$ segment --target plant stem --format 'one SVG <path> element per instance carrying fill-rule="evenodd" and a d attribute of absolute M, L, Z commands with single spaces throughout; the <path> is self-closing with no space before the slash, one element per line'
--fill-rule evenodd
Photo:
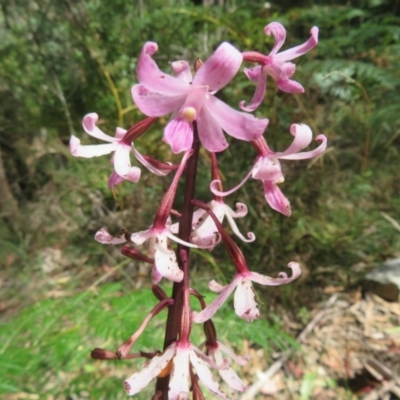
<path fill-rule="evenodd" d="M 174 282 L 171 296 L 174 300 L 174 305 L 169 307 L 164 341 L 164 350 L 174 342 L 177 338 L 181 323 L 181 317 L 183 312 L 184 300 L 184 296 L 183 291 L 189 291 L 189 248 L 179 244 L 176 251 L 178 264 L 181 269 L 184 270 L 184 277 L 182 282 Z M 193 121 L 193 141 L 192 148 L 193 152 L 187 163 L 185 181 L 184 198 L 183 207 L 179 224 L 179 232 L 178 237 L 185 241 L 189 241 L 191 230 L 193 213 L 194 207 L 191 202 L 194 197 L 197 174 L 200 145 L 196 121 Z M 162 393 L 160 400 L 168 400 L 168 394 L 169 374 L 168 376 L 157 379 L 156 388 L 156 392 Z M 185 263 L 183 259 L 187 260 Z"/>

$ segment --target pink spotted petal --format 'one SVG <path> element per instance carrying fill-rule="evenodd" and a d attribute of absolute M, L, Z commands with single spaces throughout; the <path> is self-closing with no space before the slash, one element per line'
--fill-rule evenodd
<path fill-rule="evenodd" d="M 290 77 L 295 73 L 296 69 L 296 65 L 292 63 L 288 62 L 285 62 L 280 68 L 278 81 L 279 80 L 283 80 L 281 81 L 289 80 Z"/>
<path fill-rule="evenodd" d="M 179 267 L 177 262 L 176 255 L 174 251 L 168 248 L 167 243 L 167 239 L 164 237 L 158 236 L 158 243 L 157 240 L 154 247 L 155 249 L 155 267 L 160 275 L 165 278 L 172 281 L 177 282 L 181 282 L 183 278 L 183 271 Z"/>
<path fill-rule="evenodd" d="M 196 323 L 201 323 L 206 321 L 213 317 L 213 316 L 218 310 L 234 290 L 238 284 L 241 278 L 241 275 L 236 275 L 230 284 L 226 285 L 217 298 L 208 306 L 200 312 L 196 313 L 193 313 L 193 321 Z"/>
<path fill-rule="evenodd" d="M 282 193 L 277 184 L 269 181 L 264 181 L 264 192 L 265 198 L 271 208 L 289 217 L 291 215 L 291 211 L 290 204 L 286 197 Z"/>
<path fill-rule="evenodd" d="M 306 42 L 301 45 L 292 48 L 278 54 L 274 57 L 278 61 L 288 61 L 296 58 L 306 53 L 315 47 L 318 43 L 318 36 L 319 30 L 317 27 L 313 27 L 310 32 L 311 36 Z"/>
<path fill-rule="evenodd" d="M 114 186 L 115 186 L 125 181 L 125 179 L 117 174 L 114 170 L 110 175 L 108 181 L 108 186 L 110 190 L 112 190 Z"/>
<path fill-rule="evenodd" d="M 131 167 L 130 156 L 131 147 L 132 146 L 121 143 L 116 147 L 115 153 L 113 158 L 114 168 L 118 175 L 119 175 L 125 178 L 130 172 L 131 171 Z"/>
<path fill-rule="evenodd" d="M 168 365 L 173 358 L 176 350 L 175 343 L 165 350 L 165 351 L 162 355 L 153 357 L 150 362 L 141 369 L 141 371 L 134 374 L 124 382 L 124 386 L 126 391 L 128 395 L 134 395 L 140 391 L 149 384 L 151 380 L 157 377 Z"/>
<path fill-rule="evenodd" d="M 97 145 L 81 145 L 81 141 L 75 136 L 71 136 L 69 145 L 70 147 L 71 154 L 76 157 L 80 157 L 89 158 L 100 156 L 107 154 L 109 154 L 115 150 L 117 146 L 116 143 L 112 143 Z"/>
<path fill-rule="evenodd" d="M 193 128 L 191 123 L 184 119 L 180 118 L 175 118 L 170 121 L 165 128 L 164 131 L 163 141 L 170 145 L 172 150 L 176 154 L 191 149 L 192 144 L 193 140 Z"/>
<path fill-rule="evenodd" d="M 176 355 L 173 360 L 173 365 L 170 376 L 169 386 L 168 399 L 175 400 L 181 400 L 188 399 L 189 388 L 190 378 L 189 366 L 190 352 L 190 347 L 185 348 L 177 347 Z"/>
<path fill-rule="evenodd" d="M 260 318 L 260 312 L 256 300 L 255 301 L 256 296 L 250 279 L 242 278 L 238 283 L 234 297 L 234 308 L 237 315 L 241 318 L 246 319 L 249 323 L 256 319 Z"/>
<path fill-rule="evenodd" d="M 260 68 L 256 82 L 257 83 L 256 90 L 249 104 L 245 107 L 245 101 L 241 101 L 239 104 L 240 108 L 245 111 L 250 112 L 254 111 L 262 102 L 265 96 L 266 91 L 267 79 L 267 74 L 264 68 Z M 246 75 L 249 76 L 249 74 Z"/>
<path fill-rule="evenodd" d="M 96 124 L 98 120 L 98 114 L 94 113 L 91 113 L 86 115 L 83 119 L 82 124 L 85 131 L 90 135 L 98 139 L 109 142 L 114 142 L 116 139 L 106 134 L 99 129 L 96 125 Z"/>
<path fill-rule="evenodd" d="M 285 41 L 286 37 L 286 31 L 283 25 L 278 22 L 273 22 L 264 27 L 264 30 L 265 34 L 269 36 L 272 34 L 274 36 L 275 42 L 273 48 L 270 53 L 271 56 L 273 56 L 277 54 L 277 53 L 280 49 Z"/>
<path fill-rule="evenodd" d="M 176 77 L 182 80 L 187 83 L 191 83 L 192 81 L 192 75 L 189 63 L 187 61 L 179 60 L 181 61 L 176 61 L 171 63 L 172 68 Z"/>
<path fill-rule="evenodd" d="M 221 391 L 219 383 L 215 380 L 208 365 L 207 366 L 206 362 L 199 357 L 197 355 L 194 351 L 190 351 L 190 361 L 194 368 L 200 380 L 205 387 L 215 396 L 221 399 L 226 400 L 230 399 Z"/>
<path fill-rule="evenodd" d="M 102 228 L 96 232 L 95 236 L 95 240 L 100 243 L 105 244 L 119 244 L 124 243 L 126 242 L 125 235 L 123 234 L 119 235 L 121 236 L 114 237 L 109 234 L 104 228 Z"/>
<path fill-rule="evenodd" d="M 183 104 L 186 98 L 186 94 L 167 95 L 165 94 L 156 92 L 141 84 L 133 86 L 131 91 L 132 93 L 133 100 L 142 113 L 151 117 L 160 117 L 169 114 L 173 111 L 180 108 Z"/>
<path fill-rule="evenodd" d="M 266 286 L 276 286 L 288 284 L 298 278 L 301 274 L 301 269 L 299 263 L 295 262 L 290 262 L 287 267 L 292 270 L 292 274 L 289 278 L 286 273 L 282 272 L 279 274 L 278 278 L 274 278 L 262 275 L 252 271 L 248 277 L 253 281 Z"/>
<path fill-rule="evenodd" d="M 152 276 L 152 283 L 155 285 L 159 284 L 162 279 L 162 276 L 158 271 L 155 266 L 153 266 L 151 274 Z"/>
<path fill-rule="evenodd" d="M 275 156 L 281 158 L 295 154 L 309 146 L 312 140 L 312 131 L 307 125 L 303 124 L 292 124 L 290 128 L 290 132 L 294 137 L 292 144 L 283 152 L 279 153 L 275 153 Z"/>
<path fill-rule="evenodd" d="M 327 139 L 325 135 L 319 135 L 314 139 L 322 143 L 315 149 L 311 151 L 298 153 L 296 154 L 280 157 L 281 159 L 294 160 L 301 160 L 306 159 L 313 158 L 322 154 L 323 154 L 326 149 L 327 145 Z"/>
<path fill-rule="evenodd" d="M 260 119 L 256 118 L 252 115 L 242 112 L 237 111 L 213 96 L 210 96 L 207 103 L 204 106 L 218 124 L 225 131 L 234 138 L 246 141 L 251 141 L 257 139 L 262 135 L 268 124 L 268 119 Z"/>
<path fill-rule="evenodd" d="M 228 143 L 219 124 L 205 107 L 203 107 L 197 120 L 199 136 L 201 142 L 206 149 L 211 152 L 220 152 L 224 150 L 228 147 Z"/>
<path fill-rule="evenodd" d="M 139 82 L 148 88 L 151 92 L 158 92 L 169 96 L 173 96 L 186 93 L 189 85 L 181 79 L 170 76 L 159 69 L 152 57 L 158 50 L 158 45 L 154 42 L 147 42 L 143 47 L 138 63 L 137 70 L 137 75 Z"/>
<path fill-rule="evenodd" d="M 241 65 L 243 58 L 242 54 L 233 46 L 227 42 L 223 42 L 211 56 L 200 68 L 195 75 L 193 82 L 193 86 L 199 86 L 207 85 L 210 91 L 217 91 L 227 85 L 237 73 Z"/>

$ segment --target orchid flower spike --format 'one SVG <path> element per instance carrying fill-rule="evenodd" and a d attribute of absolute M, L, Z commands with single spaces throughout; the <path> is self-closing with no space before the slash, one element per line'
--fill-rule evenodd
<path fill-rule="evenodd" d="M 107 154 L 114 152 L 112 159 L 114 170 L 109 178 L 108 185 L 110 189 L 116 185 L 126 180 L 136 183 L 140 180 L 141 170 L 137 167 L 132 167 L 129 154 L 133 152 L 136 159 L 149 170 L 155 174 L 161 176 L 168 174 L 169 170 L 160 169 L 155 167 L 150 163 L 138 152 L 130 141 L 132 137 L 136 138 L 146 131 L 157 118 L 146 118 L 135 125 L 128 131 L 118 127 L 117 126 L 114 138 L 106 134 L 97 127 L 98 117 L 97 113 L 89 113 L 83 119 L 83 128 L 89 135 L 110 143 L 99 145 L 82 145 L 79 139 L 72 135 L 70 139 L 70 150 L 73 156 L 79 157 L 90 158 Z"/>
<path fill-rule="evenodd" d="M 274 152 L 270 150 L 264 138 L 261 138 L 253 142 L 259 153 L 251 170 L 239 184 L 230 190 L 225 192 L 218 190 L 219 181 L 215 180 L 211 182 L 210 188 L 215 195 L 222 196 L 226 196 L 234 192 L 238 189 L 251 177 L 263 182 L 264 195 L 267 202 L 273 209 L 287 216 L 291 215 L 290 203 L 277 185 L 285 181 L 281 169 L 279 159 L 286 160 L 301 160 L 313 158 L 319 156 L 325 151 L 327 144 L 327 139 L 325 135 L 321 134 L 314 139 L 322 143 L 315 149 L 307 152 L 300 152 L 312 142 L 312 131 L 306 124 L 292 124 L 290 130 L 291 133 L 294 137 L 292 144 L 283 152 Z"/>
<path fill-rule="evenodd" d="M 186 61 L 179 61 L 172 63 L 175 77 L 161 71 L 152 57 L 158 51 L 158 45 L 153 42 L 147 42 L 143 47 L 138 63 L 137 74 L 140 84 L 133 86 L 132 91 L 133 100 L 140 110 L 145 114 L 152 117 L 161 117 L 172 113 L 171 119 L 164 130 L 163 140 L 170 145 L 174 153 L 179 153 L 191 148 L 193 140 L 193 121 L 197 122 L 200 141 L 208 151 L 221 152 L 229 146 L 222 131 L 224 131 L 234 138 L 246 141 L 253 141 L 262 135 L 268 124 L 268 119 L 258 119 L 253 116 L 233 109 L 214 96 L 215 92 L 223 88 L 237 74 L 242 62 L 242 55 L 237 49 L 227 42 L 222 43 L 205 63 L 201 65 L 193 78 L 189 65 Z"/>
<path fill-rule="evenodd" d="M 133 395 L 139 392 L 150 383 L 150 381 L 158 376 L 165 376 L 170 374 L 168 400 L 188 400 L 190 388 L 190 368 L 193 367 L 200 380 L 207 389 L 215 396 L 221 399 L 230 400 L 221 390 L 217 381 L 213 378 L 210 367 L 218 369 L 227 368 L 227 365 L 218 366 L 214 362 L 191 343 L 187 341 L 178 341 L 173 343 L 160 355 L 153 357 L 151 361 L 143 367 L 141 371 L 134 374 L 124 382 L 124 386 L 128 395 Z"/>
<path fill-rule="evenodd" d="M 244 71 L 248 78 L 257 83 L 256 91 L 250 103 L 246 107 L 244 100 L 240 104 L 240 108 L 246 111 L 253 111 L 260 105 L 264 98 L 266 90 L 267 80 L 269 74 L 275 81 L 279 89 L 288 93 L 303 93 L 304 89 L 301 84 L 290 79 L 297 67 L 289 61 L 303 55 L 315 47 L 318 42 L 318 28 L 314 26 L 310 32 L 311 38 L 303 44 L 279 53 L 278 52 L 285 41 L 286 35 L 286 31 L 282 24 L 277 22 L 273 22 L 264 27 L 264 31 L 266 35 L 274 35 L 275 43 L 269 55 L 264 55 L 254 51 L 244 52 L 243 57 L 245 61 L 250 61 L 259 63 L 260 65 L 251 69 L 245 69 Z"/>

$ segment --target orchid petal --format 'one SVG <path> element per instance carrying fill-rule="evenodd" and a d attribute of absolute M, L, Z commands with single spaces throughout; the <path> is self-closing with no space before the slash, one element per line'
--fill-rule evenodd
<path fill-rule="evenodd" d="M 173 119 L 166 125 L 164 131 L 163 141 L 170 145 L 172 150 L 176 154 L 191 149 L 192 144 L 193 140 L 193 128 L 192 124 L 186 120 L 181 118 Z"/>
<path fill-rule="evenodd" d="M 159 284 L 162 279 L 162 275 L 160 274 L 155 266 L 153 266 L 151 274 L 152 274 L 152 283 L 155 285 Z"/>
<path fill-rule="evenodd" d="M 251 141 L 261 137 L 268 124 L 268 119 L 258 119 L 252 115 L 237 111 L 213 96 L 210 96 L 207 103 L 204 105 L 222 129 L 231 136 L 237 139 L 248 141 Z"/>
<path fill-rule="evenodd" d="M 277 157 L 276 153 L 273 154 L 259 157 L 254 166 L 252 172 L 252 177 L 257 180 L 270 181 L 274 183 L 278 183 L 284 180 L 282 172 L 280 163 Z"/>
<path fill-rule="evenodd" d="M 305 148 L 309 146 L 312 140 L 312 131 L 307 125 L 303 124 L 292 124 L 290 128 L 290 132 L 294 137 L 292 144 L 283 152 L 279 153 L 275 153 L 275 156 L 280 158 L 298 153 L 300 151 Z"/>
<path fill-rule="evenodd" d="M 217 298 L 208 306 L 200 312 L 196 313 L 193 313 L 193 322 L 197 323 L 201 323 L 206 321 L 213 317 L 213 316 L 226 300 L 234 290 L 240 281 L 242 276 L 236 275 L 230 284 L 226 285 Z"/>
<path fill-rule="evenodd" d="M 142 113 L 152 117 L 160 117 L 169 114 L 176 109 L 180 108 L 186 99 L 186 93 L 180 94 L 175 93 L 168 95 L 154 91 L 141 84 L 133 86 L 131 90 L 133 100 Z"/>
<path fill-rule="evenodd" d="M 271 286 L 276 286 L 288 284 L 296 279 L 301 275 L 301 271 L 300 264 L 296 262 L 290 262 L 287 267 L 292 270 L 292 274 L 289 278 L 286 273 L 282 272 L 279 274 L 278 278 L 273 278 L 266 276 L 260 274 L 255 272 L 250 272 L 249 278 L 253 281 L 258 283 L 262 285 Z"/>
<path fill-rule="evenodd" d="M 140 168 L 134 166 L 133 168 L 132 166 L 126 175 L 124 175 L 124 179 L 134 183 L 138 182 L 140 180 L 141 172 Z"/>
<path fill-rule="evenodd" d="M 187 242 L 181 239 L 174 235 L 170 232 L 166 230 L 166 231 L 163 232 L 164 235 L 175 242 L 183 245 L 184 246 L 192 248 L 201 248 L 200 246 Z"/>
<path fill-rule="evenodd" d="M 70 139 L 70 144 L 69 142 L 71 154 L 76 157 L 90 158 L 104 155 L 109 154 L 115 150 L 117 146 L 115 142 L 106 144 L 94 145 L 80 145 L 81 141 L 76 137 L 72 135 Z"/>
<path fill-rule="evenodd" d="M 259 78 L 260 80 L 260 75 L 263 73 L 261 65 L 248 69 L 250 68 L 244 68 L 244 72 L 247 77 L 254 82 L 258 82 Z"/>
<path fill-rule="evenodd" d="M 115 186 L 125 181 L 125 179 L 117 174 L 114 170 L 110 175 L 108 181 L 108 186 L 110 190 L 112 190 L 114 186 Z"/>
<path fill-rule="evenodd" d="M 133 147 L 133 152 L 136 159 L 151 172 L 156 175 L 159 176 L 163 176 L 167 175 L 170 171 L 171 170 L 165 170 L 157 168 L 147 161 L 136 149 L 136 148 Z"/>
<path fill-rule="evenodd" d="M 129 173 L 131 169 L 130 154 L 131 146 L 126 144 L 120 143 L 116 148 L 113 160 L 114 160 L 114 168 L 118 175 L 124 177 Z"/>
<path fill-rule="evenodd" d="M 136 232 L 138 233 L 133 233 L 130 238 L 131 242 L 136 245 L 140 245 L 143 244 L 143 243 L 156 235 L 153 229 L 151 228 L 149 229 L 144 231 Z"/>
<path fill-rule="evenodd" d="M 210 290 L 216 293 L 219 293 L 223 291 L 226 286 L 227 285 L 222 285 L 218 283 L 214 280 L 211 280 L 208 285 Z"/>
<path fill-rule="evenodd" d="M 181 282 L 183 278 L 183 271 L 179 267 L 177 261 L 175 252 L 167 248 L 167 242 L 166 238 L 161 236 L 157 237 L 155 245 L 155 266 L 160 275 L 172 281 L 177 282 Z"/>
<path fill-rule="evenodd" d="M 278 88 L 284 92 L 289 93 L 304 93 L 305 91 L 304 87 L 299 83 L 295 81 L 287 79 L 286 80 L 282 79 L 279 79 L 275 81 L 278 87 Z"/>
<path fill-rule="evenodd" d="M 229 195 L 233 193 L 246 183 L 249 178 L 252 174 L 253 170 L 251 169 L 249 172 L 240 183 L 230 190 L 228 191 L 223 192 L 218 190 L 218 184 L 221 182 L 218 180 L 213 180 L 210 184 L 210 189 L 213 194 L 217 196 L 224 197 Z"/>
<path fill-rule="evenodd" d="M 241 65 L 243 58 L 242 54 L 233 46 L 227 42 L 223 42 L 199 69 L 195 75 L 193 82 L 193 86 L 203 85 L 207 85 L 210 91 L 217 91 L 227 85 L 237 73 Z"/>
<path fill-rule="evenodd" d="M 234 353 L 231 349 L 222 343 L 218 341 L 218 346 L 221 350 L 223 352 L 229 356 L 232 359 L 239 365 L 242 366 L 246 365 L 249 361 L 249 357 L 247 356 L 239 356 Z"/>
<path fill-rule="evenodd" d="M 197 119 L 199 137 L 201 142 L 206 149 L 211 152 L 220 152 L 224 150 L 228 147 L 228 143 L 219 124 L 215 120 L 205 107 L 201 111 L 198 120 Z"/>
<path fill-rule="evenodd" d="M 101 140 L 109 142 L 113 142 L 117 140 L 116 139 L 106 134 L 99 129 L 96 125 L 96 124 L 98 120 L 98 114 L 94 113 L 91 113 L 86 115 L 83 119 L 82 124 L 85 131 L 85 132 L 94 137 Z"/>
<path fill-rule="evenodd" d="M 172 68 L 176 77 L 182 80 L 187 83 L 191 83 L 193 78 L 192 77 L 190 66 L 188 62 L 183 60 L 179 60 L 171 63 Z"/>
<path fill-rule="evenodd" d="M 127 242 L 124 234 L 116 237 L 111 236 L 104 228 L 102 228 L 96 232 L 95 237 L 94 237 L 97 242 L 104 244 L 119 244 Z"/>
<path fill-rule="evenodd" d="M 140 372 L 135 373 L 123 383 L 126 391 L 128 395 L 133 395 L 137 393 L 149 384 L 151 380 L 158 376 L 162 371 L 166 369 L 174 355 L 176 350 L 175 343 L 165 350 L 165 351 L 162 355 L 158 356 L 154 356 L 148 364 L 144 366 Z"/>
<path fill-rule="evenodd" d="M 218 383 L 213 377 L 209 367 L 204 360 L 198 357 L 193 349 L 190 353 L 190 361 L 194 368 L 200 380 L 208 390 L 209 390 L 216 396 L 221 399 L 228 400 L 230 399 L 222 392 Z"/>
<path fill-rule="evenodd" d="M 256 81 L 257 84 L 255 92 L 250 102 L 246 107 L 245 105 L 245 101 L 242 101 L 238 104 L 240 108 L 245 111 L 250 112 L 254 111 L 262 102 L 265 96 L 266 91 L 267 79 L 267 74 L 263 67 L 261 68 Z M 245 75 L 249 76 L 249 74 Z"/>
<path fill-rule="evenodd" d="M 176 352 L 176 354 L 173 360 L 173 365 L 170 376 L 168 398 L 172 400 L 183 399 L 185 398 L 180 395 L 184 394 L 189 393 L 189 386 L 190 374 L 189 370 L 190 348 L 182 348 L 178 346 Z"/>
<path fill-rule="evenodd" d="M 251 280 L 244 278 L 238 283 L 234 297 L 234 308 L 237 315 L 241 318 L 245 319 L 249 322 L 253 322 L 254 319 L 260 319 L 260 312 L 258 308 L 258 305 L 255 299 L 256 295 L 254 289 L 252 285 Z"/>
<path fill-rule="evenodd" d="M 314 26 L 310 32 L 311 36 L 306 42 L 301 45 L 292 48 L 282 52 L 276 55 L 275 58 L 278 61 L 288 61 L 303 55 L 315 47 L 318 43 L 318 37 L 319 29 Z"/>
<path fill-rule="evenodd" d="M 247 239 L 242 235 L 237 226 L 233 218 L 229 212 L 226 212 L 225 214 L 229 224 L 232 230 L 235 234 L 238 237 L 243 241 L 247 243 L 253 242 L 255 239 L 256 238 L 254 233 L 252 232 L 248 232 L 247 235 L 248 239 Z M 228 206 L 225 207 L 229 208 Z"/>
<path fill-rule="evenodd" d="M 148 42 L 144 44 L 137 66 L 137 75 L 139 82 L 145 86 L 151 91 L 158 92 L 167 95 L 177 95 L 178 93 L 182 94 L 186 92 L 189 86 L 186 82 L 178 78 L 173 77 L 165 73 L 159 69 L 156 63 L 151 56 L 157 52 L 159 46 L 154 42 Z"/>
<path fill-rule="evenodd" d="M 236 373 L 231 367 L 226 369 L 219 369 L 218 372 L 222 379 L 227 383 L 229 387 L 237 391 L 243 392 L 246 388 L 246 386 L 241 380 Z M 213 356 L 215 360 L 217 365 L 222 365 L 224 361 L 221 351 L 217 347 L 217 349 L 213 351 Z M 218 342 L 218 347 L 220 347 L 222 343 Z"/>
<path fill-rule="evenodd" d="M 271 208 L 289 217 L 291 213 L 290 203 L 280 190 L 277 184 L 269 181 L 264 181 L 264 192 L 265 198 Z"/>
<path fill-rule="evenodd" d="M 301 160 L 306 159 L 313 158 L 320 155 L 326 150 L 327 144 L 327 140 L 326 136 L 321 134 L 321 135 L 316 136 L 315 141 L 320 141 L 321 143 L 317 148 L 311 151 L 298 153 L 299 154 L 295 154 L 284 156 L 280 156 L 281 159 L 292 160 Z"/>
<path fill-rule="evenodd" d="M 285 41 L 286 37 L 286 31 L 283 25 L 278 22 L 273 22 L 264 27 L 264 30 L 265 34 L 269 36 L 272 34 L 274 36 L 275 42 L 270 54 L 271 55 L 275 56 L 282 46 Z"/>
<path fill-rule="evenodd" d="M 230 214 L 232 217 L 237 218 L 242 218 L 246 216 L 248 212 L 248 208 L 244 203 L 238 202 L 236 204 L 236 212 L 232 210 L 229 206 L 226 206 L 226 212 Z"/>

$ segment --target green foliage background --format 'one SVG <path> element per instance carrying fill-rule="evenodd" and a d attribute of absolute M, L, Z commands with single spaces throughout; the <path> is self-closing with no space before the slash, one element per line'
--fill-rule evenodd
<path fill-rule="evenodd" d="M 257 243 L 244 247 L 250 264 L 261 273 L 274 274 L 294 258 L 305 264 L 304 279 L 296 285 L 261 292 L 268 318 L 249 326 L 236 320 L 227 306 L 220 335 L 240 346 L 240 342 L 222 327 L 232 324 L 257 346 L 288 347 L 291 339 L 276 340 L 284 334 L 271 307 L 279 304 L 296 310 L 301 306 L 312 307 L 326 285 L 351 286 L 357 282 L 359 267 L 399 255 L 400 187 L 399 178 L 400 112 L 400 44 L 399 1 L 361 0 L 351 2 L 313 1 L 294 2 L 220 1 L 219 5 L 181 0 L 122 1 L 86 0 L 0 0 L 0 192 L 0 263 L 1 267 L 0 362 L 0 393 L 18 393 L 85 398 L 119 398 L 123 378 L 131 373 L 131 366 L 104 365 L 87 359 L 88 349 L 98 346 L 113 348 L 130 335 L 152 303 L 150 293 L 134 290 L 136 275 L 132 277 L 117 249 L 98 245 L 92 236 L 102 225 L 115 232 L 122 226 L 134 231 L 146 228 L 170 179 L 156 178 L 145 172 L 137 185 L 122 184 L 111 194 L 106 183 L 110 168 L 106 158 L 87 160 L 71 158 L 67 145 L 72 133 L 89 143 L 81 128 L 82 117 L 89 112 L 98 112 L 103 130 L 112 134 L 116 126 L 129 127 L 142 116 L 131 101 L 130 88 L 136 82 L 135 71 L 138 56 L 144 41 L 152 40 L 158 43 L 157 63 L 168 72 L 170 60 L 206 58 L 220 42 L 226 39 L 242 50 L 256 49 L 268 53 L 273 40 L 263 34 L 263 26 L 276 19 L 287 27 L 286 49 L 307 40 L 311 26 L 320 26 L 319 47 L 297 61 L 296 79 L 307 89 L 303 96 L 279 93 L 270 79 L 266 99 L 256 114 L 271 119 L 266 136 L 273 150 L 284 150 L 291 139 L 289 128 L 292 122 L 309 123 L 315 134 L 324 133 L 330 138 L 327 154 L 316 161 L 286 162 L 283 190 L 292 203 L 293 215 L 289 220 L 267 208 L 259 182 L 253 181 L 230 198 L 231 205 L 240 200 L 249 205 L 250 217 L 240 223 L 241 229 L 257 233 Z M 225 188 L 233 187 L 249 169 L 256 154 L 250 145 L 230 140 L 231 146 L 220 158 Z M 196 278 L 204 288 L 210 276 L 228 280 L 232 271 L 221 248 L 212 253 L 211 265 L 203 256 L 195 257 Z M 136 144 L 139 150 L 165 161 L 174 159 L 161 139 L 163 119 Z M 235 108 L 240 100 L 250 100 L 255 86 L 241 74 L 218 95 Z M 42 271 L 43 251 L 49 248 L 61 251 L 63 262 L 57 273 Z M 197 196 L 208 201 L 208 158 L 202 153 L 201 162 L 203 169 Z M 161 347 L 162 326 L 144 338 L 143 348 Z M 107 274 L 107 266 L 117 266 L 115 274 Z"/>

